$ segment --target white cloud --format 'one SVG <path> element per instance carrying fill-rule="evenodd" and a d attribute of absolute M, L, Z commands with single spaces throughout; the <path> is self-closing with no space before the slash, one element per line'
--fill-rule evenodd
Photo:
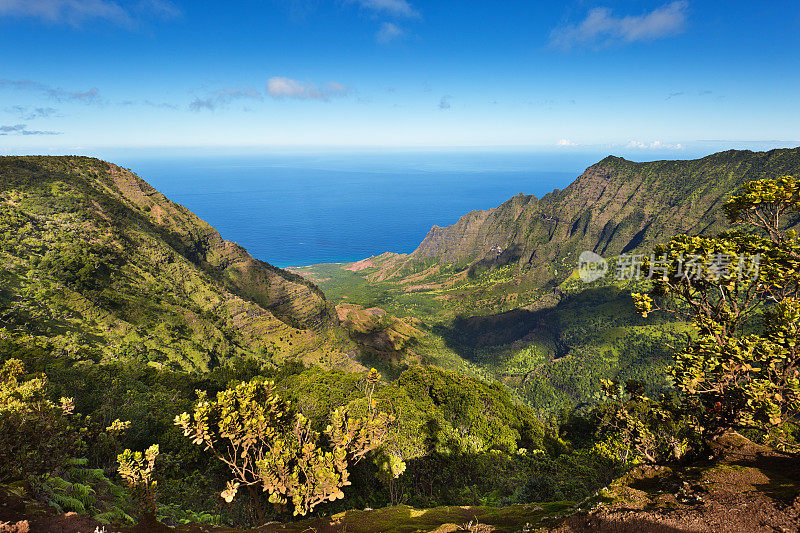
<path fill-rule="evenodd" d="M 419 17 L 419 13 L 405 0 L 350 0 L 356 2 L 364 8 L 369 9 L 378 13 L 382 13 L 397 17 L 415 18 Z"/>
<path fill-rule="evenodd" d="M 160 102 L 144 99 L 146 100 L 125 100 L 117 102 L 116 105 L 127 107 L 128 106 L 146 106 L 155 108 L 176 110 L 179 109 L 179 106 L 173 103 L 164 102 Z"/>
<path fill-rule="evenodd" d="M 72 101 L 77 101 L 89 104 L 101 103 L 98 89 L 94 87 L 84 91 L 71 91 L 63 89 L 59 87 L 52 87 L 42 83 L 26 79 L 20 80 L 10 80 L 4 78 L 0 80 L 0 88 L 11 88 L 19 90 L 28 90 L 40 92 L 59 102 Z M 6 0 L 0 0 L 1 5 Z"/>
<path fill-rule="evenodd" d="M 171 2 L 167 0 L 140 0 L 126 8 L 121 6 L 118 2 L 110 0 L 0 0 L 0 16 L 35 18 L 53 24 L 67 23 L 76 27 L 89 20 L 96 19 L 106 20 L 121 26 L 131 27 L 135 26 L 137 18 L 141 16 L 161 18 L 172 18 L 180 15 L 181 11 Z"/>
<path fill-rule="evenodd" d="M 329 91 L 335 94 L 339 95 L 343 95 L 349 92 L 349 88 L 344 85 L 337 82 L 327 82 L 325 85 Z"/>
<path fill-rule="evenodd" d="M 678 0 L 641 15 L 620 17 L 614 16 L 611 9 L 603 7 L 592 9 L 584 20 L 577 24 L 567 24 L 552 30 L 549 43 L 554 47 L 566 50 L 578 46 L 591 46 L 600 47 L 618 43 L 653 40 L 677 34 L 685 29 L 688 1 Z"/>
<path fill-rule="evenodd" d="M 39 107 L 31 109 L 26 106 L 15 105 L 10 107 L 6 107 L 3 111 L 16 114 L 21 119 L 26 121 L 41 118 L 46 118 L 58 112 L 56 109 L 49 107 Z"/>
<path fill-rule="evenodd" d="M 679 143 L 675 144 L 663 143 L 662 141 L 656 140 L 649 143 L 644 142 L 636 140 L 631 140 L 624 148 L 637 149 L 642 149 L 681 150 L 685 147 Z"/>
<path fill-rule="evenodd" d="M 556 146 L 567 147 L 578 146 L 578 143 L 575 142 L 565 138 L 564 139 L 560 139 L 556 144 L 558 145 Z"/>
<path fill-rule="evenodd" d="M 376 40 L 382 44 L 387 44 L 401 38 L 404 34 L 403 29 L 393 23 L 385 22 L 376 34 Z"/>
<path fill-rule="evenodd" d="M 138 6 L 138 10 L 150 15 L 165 19 L 177 18 L 183 15 L 183 11 L 169 0 L 141 0 Z"/>
<path fill-rule="evenodd" d="M 284 77 L 272 77 L 267 82 L 266 92 L 270 96 L 277 99 L 289 98 L 307 100 L 321 100 L 326 101 L 335 97 L 341 97 L 347 95 L 350 91 L 348 87 L 338 82 L 327 82 L 320 85 L 315 85 Z"/>

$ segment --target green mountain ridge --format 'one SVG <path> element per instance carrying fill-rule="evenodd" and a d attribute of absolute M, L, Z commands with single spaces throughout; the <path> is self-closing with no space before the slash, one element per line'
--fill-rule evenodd
<path fill-rule="evenodd" d="M 253 258 L 240 245 L 223 239 L 219 232 L 184 207 L 174 203 L 130 171 L 100 160 L 82 157 L 0 157 L 0 205 L 3 291 L 0 295 L 5 310 L 0 319 L 0 326 L 17 336 L 23 333 L 71 353 L 90 353 L 95 360 L 132 357 L 178 368 L 205 370 L 233 357 L 250 356 L 271 364 L 294 358 L 326 366 L 352 369 L 360 366 L 347 355 L 357 353 L 338 325 L 338 319 L 322 293 L 311 281 Z"/>
<path fill-rule="evenodd" d="M 638 163 L 611 156 L 591 166 L 564 190 L 551 192 L 540 199 L 531 195 L 519 194 L 494 209 L 473 211 L 461 217 L 455 224 L 445 227 L 434 226 L 415 251 L 392 264 L 391 271 L 381 274 L 382 279 L 398 278 L 436 264 L 470 268 L 471 276 L 482 269 L 511 266 L 510 276 L 516 285 L 532 284 L 539 287 L 562 281 L 575 265 L 580 251 L 589 250 L 605 256 L 646 249 L 677 234 L 715 233 L 726 225 L 719 206 L 740 186 L 751 180 L 800 172 L 800 149 L 781 149 L 763 152 L 729 150 L 694 160 L 659 161 Z"/>
<path fill-rule="evenodd" d="M 685 342 L 686 325 L 664 316 L 638 317 L 629 293 L 647 291 L 646 282 L 613 281 L 613 269 L 604 279 L 586 285 L 575 276 L 579 253 L 588 249 L 611 259 L 620 253 L 649 253 L 653 246 L 678 234 L 713 234 L 728 227 L 720 206 L 747 181 L 790 174 L 800 174 L 800 149 L 783 149 L 766 152 L 728 151 L 693 160 L 635 163 L 612 155 L 590 167 L 566 188 L 541 197 L 519 194 L 494 209 L 469 212 L 451 227 L 433 227 L 417 249 L 409 255 L 384 254 L 347 265 L 320 265 L 298 270 L 316 281 L 336 304 L 383 308 L 390 314 L 422 321 L 421 361 L 503 382 L 535 408 L 547 412 L 587 402 L 598 390 L 599 379 L 640 380 L 654 392 L 666 386 L 662 370 L 671 358 L 672 348 Z"/>

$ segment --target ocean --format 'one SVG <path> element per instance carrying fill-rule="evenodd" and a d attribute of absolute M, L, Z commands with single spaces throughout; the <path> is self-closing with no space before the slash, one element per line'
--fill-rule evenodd
<path fill-rule="evenodd" d="M 298 266 L 327 262 L 350 262 L 388 251 L 406 253 L 413 251 L 433 225 L 451 225 L 470 210 L 493 208 L 519 192 L 541 196 L 557 188 L 563 188 L 576 178 L 584 168 L 601 157 L 584 155 L 579 159 L 527 153 L 426 152 L 416 153 L 386 153 L 346 154 L 193 155 L 177 156 L 116 157 L 114 161 L 128 167 L 172 200 L 185 206 L 218 229 L 224 237 L 243 246 L 255 257 L 281 267 Z"/>

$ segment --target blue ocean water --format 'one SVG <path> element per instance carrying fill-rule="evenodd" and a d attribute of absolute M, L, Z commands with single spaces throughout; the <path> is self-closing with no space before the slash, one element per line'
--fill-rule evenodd
<path fill-rule="evenodd" d="M 391 154 L 262 155 L 190 156 L 116 158 L 120 163 L 130 168 L 172 200 L 183 205 L 220 230 L 224 238 L 238 242 L 255 257 L 281 267 L 305 265 L 324 262 L 349 262 L 385 252 L 412 252 L 433 225 L 447 226 L 471 210 L 495 207 L 519 192 L 541 196 L 574 180 L 588 163 L 574 160 L 560 161 L 533 154 Z"/>

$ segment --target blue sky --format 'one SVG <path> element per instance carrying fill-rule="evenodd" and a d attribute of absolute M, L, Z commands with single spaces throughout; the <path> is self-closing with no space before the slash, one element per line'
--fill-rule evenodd
<path fill-rule="evenodd" d="M 239 2 L 163 0 L 0 0 L 0 153 L 51 152 L 182 147 L 384 147 L 513 146 L 534 149 L 683 154 L 735 147 L 794 146 L 800 144 L 800 3 L 785 1 L 613 1 L 595 2 L 360 0 L 255 0 Z"/>

